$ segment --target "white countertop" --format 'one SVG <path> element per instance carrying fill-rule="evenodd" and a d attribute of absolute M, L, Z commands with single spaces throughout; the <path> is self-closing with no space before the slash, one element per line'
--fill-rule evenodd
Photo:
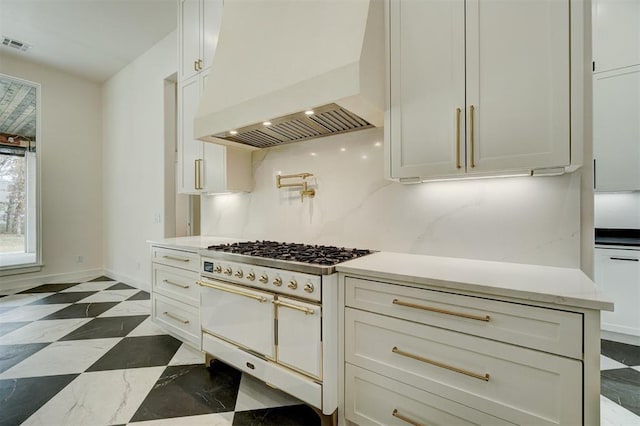
<path fill-rule="evenodd" d="M 153 245 L 157 245 L 179 249 L 182 249 L 196 251 L 206 249 L 211 245 L 231 243 L 244 241 L 248 241 L 244 239 L 209 236 L 192 236 L 190 237 L 180 237 L 150 240 L 147 242 Z"/>
<path fill-rule="evenodd" d="M 341 272 L 365 275 L 377 278 L 403 281 L 477 293 L 508 297 L 567 306 L 613 311 L 613 304 L 582 271 L 577 269 L 464 259 L 386 252 L 378 252 L 339 264 L 336 269 Z"/>

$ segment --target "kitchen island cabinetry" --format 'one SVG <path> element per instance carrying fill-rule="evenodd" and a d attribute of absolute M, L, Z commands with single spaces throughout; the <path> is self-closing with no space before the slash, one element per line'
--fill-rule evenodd
<path fill-rule="evenodd" d="M 340 287 L 339 328 L 343 330 L 340 387 L 342 405 L 340 411 L 346 424 L 369 425 L 435 424 L 599 424 L 599 332 L 600 310 L 613 307 L 581 271 L 570 269 L 379 252 L 338 266 Z"/>
<path fill-rule="evenodd" d="M 581 61 L 583 4 L 569 0 L 512 2 L 507 1 L 459 0 L 436 2 L 388 1 L 387 14 L 389 101 L 385 133 L 388 174 L 390 178 L 408 182 L 446 178 L 518 174 L 555 174 L 574 169 L 580 164 L 579 149 L 570 145 L 580 142 L 580 135 L 575 133 L 582 124 L 581 108 L 574 102 L 581 99 L 583 75 Z"/>

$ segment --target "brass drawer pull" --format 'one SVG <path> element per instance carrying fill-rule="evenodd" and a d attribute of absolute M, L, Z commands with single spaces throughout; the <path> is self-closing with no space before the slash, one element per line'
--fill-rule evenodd
<path fill-rule="evenodd" d="M 490 315 L 480 316 L 474 315 L 460 312 L 450 311 L 432 307 L 405 302 L 401 301 L 395 298 L 392 302 L 393 304 L 418 309 L 439 313 L 461 317 L 481 321 L 486 322 L 490 322 Z"/>
<path fill-rule="evenodd" d="M 456 108 L 456 166 L 459 170 L 461 168 L 461 164 L 460 157 L 461 154 L 460 137 L 461 108 Z"/>
<path fill-rule="evenodd" d="M 189 285 L 185 285 L 179 284 L 169 280 L 166 279 L 162 281 L 167 284 L 168 284 L 185 289 L 189 288 L 190 287 Z"/>
<path fill-rule="evenodd" d="M 316 312 L 314 310 L 309 308 L 291 304 L 277 300 L 273 300 L 272 303 L 277 306 L 281 306 L 292 309 L 304 312 L 306 316 L 307 315 L 312 315 Z"/>
<path fill-rule="evenodd" d="M 490 374 L 486 373 L 483 375 L 475 373 L 435 361 L 417 355 L 402 351 L 396 347 L 393 347 L 392 352 L 397 354 L 439 367 L 463 374 L 481 380 L 485 381 L 489 381 Z"/>
<path fill-rule="evenodd" d="M 190 260 L 191 259 L 177 257 L 168 255 L 164 255 L 163 258 L 165 259 L 177 261 L 184 262 L 189 262 Z"/>
<path fill-rule="evenodd" d="M 207 287 L 234 294 L 250 298 L 258 301 L 261 303 L 267 302 L 267 298 L 262 296 L 258 296 L 250 293 L 244 292 L 237 290 L 231 289 L 213 284 L 207 283 L 198 280 L 198 284 L 201 286 Z"/>
<path fill-rule="evenodd" d="M 167 311 L 163 312 L 164 315 L 172 319 L 180 322 L 186 325 L 187 324 L 189 324 L 189 320 L 184 319 L 169 312 L 165 312 Z"/>
<path fill-rule="evenodd" d="M 411 425 L 416 426 L 426 426 L 423 424 L 410 419 L 407 417 L 400 414 L 397 409 L 394 409 L 391 415 Z"/>

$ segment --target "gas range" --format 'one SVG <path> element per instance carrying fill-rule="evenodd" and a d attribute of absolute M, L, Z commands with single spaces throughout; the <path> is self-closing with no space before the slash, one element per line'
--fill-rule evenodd
<path fill-rule="evenodd" d="M 284 243 L 272 241 L 250 241 L 237 243 L 214 245 L 207 248 L 212 251 L 211 255 L 218 259 L 287 270 L 318 275 L 328 275 L 335 272 L 335 266 L 339 263 L 373 253 L 371 250 L 319 245 L 311 245 L 296 243 Z"/>

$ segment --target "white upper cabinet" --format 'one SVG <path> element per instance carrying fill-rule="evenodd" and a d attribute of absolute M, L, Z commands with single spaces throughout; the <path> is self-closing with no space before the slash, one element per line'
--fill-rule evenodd
<path fill-rule="evenodd" d="M 611 71 L 594 74 L 593 83 L 593 126 L 595 187 L 595 191 L 619 191 L 640 190 L 640 65 Z"/>
<path fill-rule="evenodd" d="M 192 77 L 201 71 L 207 70 L 211 66 L 218 39 L 223 9 L 223 0 L 180 0 L 179 5 L 179 80 L 182 81 Z"/>
<path fill-rule="evenodd" d="M 593 0 L 593 56 L 595 72 L 602 72 L 636 65 L 640 65 L 640 0 Z"/>
<path fill-rule="evenodd" d="M 401 0 L 389 2 L 388 12 L 389 74 L 389 101 L 386 131 L 389 177 L 409 181 L 448 178 L 529 173 L 534 170 L 555 169 L 561 172 L 571 164 L 570 53 L 570 13 L 568 0 L 460 0 L 442 1 Z"/>

